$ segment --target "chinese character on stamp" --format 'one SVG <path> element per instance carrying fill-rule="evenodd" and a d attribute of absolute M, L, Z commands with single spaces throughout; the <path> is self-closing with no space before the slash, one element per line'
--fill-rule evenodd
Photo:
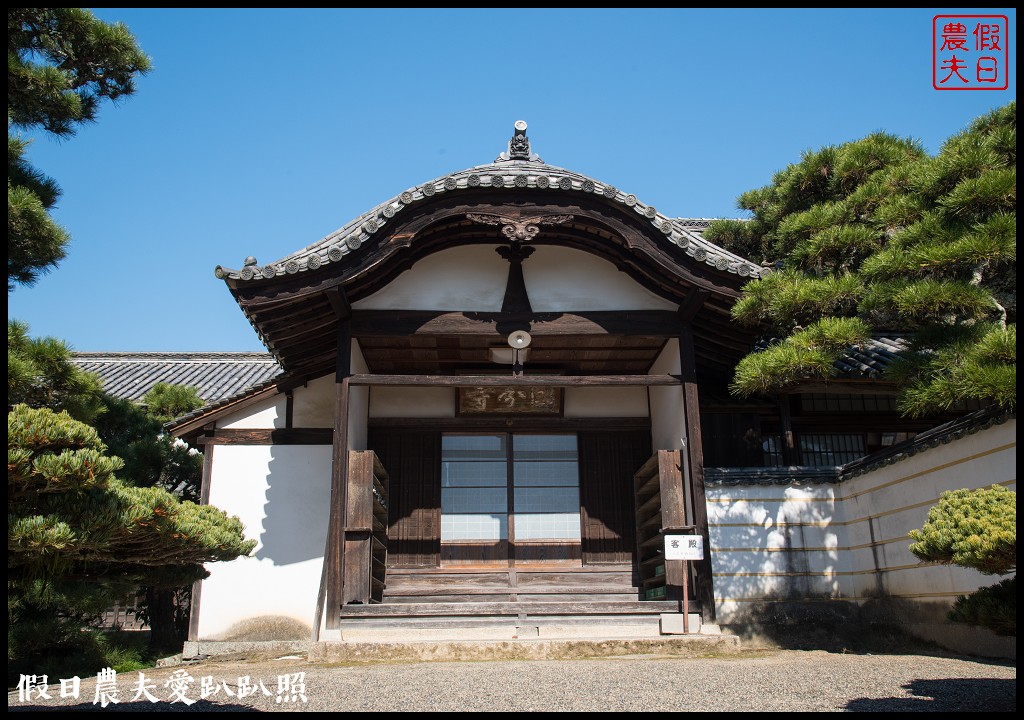
<path fill-rule="evenodd" d="M 1009 85 L 1009 27 L 1007 15 L 935 15 L 933 19 L 933 87 L 938 90 L 1006 90 Z"/>

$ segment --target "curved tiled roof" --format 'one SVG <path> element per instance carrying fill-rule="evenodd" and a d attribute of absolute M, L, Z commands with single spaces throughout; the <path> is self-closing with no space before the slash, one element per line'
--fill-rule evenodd
<path fill-rule="evenodd" d="M 158 382 L 194 387 L 205 403 L 215 403 L 262 384 L 278 376 L 282 371 L 276 360 L 269 353 L 250 352 L 74 352 L 71 362 L 80 369 L 100 375 L 105 391 L 117 397 L 138 401 Z"/>
<path fill-rule="evenodd" d="M 712 220 L 703 218 L 669 218 L 631 194 L 581 174 L 533 160 L 500 160 L 437 178 L 411 188 L 365 212 L 344 226 L 305 248 L 274 262 L 260 266 L 250 257 L 242 269 L 237 270 L 218 265 L 215 269 L 216 277 L 244 282 L 305 272 L 343 261 L 350 254 L 358 251 L 363 244 L 407 209 L 436 195 L 478 188 L 505 188 L 511 192 L 525 188 L 546 190 L 552 193 L 581 192 L 600 195 L 634 212 L 698 262 L 744 277 L 761 277 L 771 271 L 726 250 L 704 239 L 701 232 Z"/>

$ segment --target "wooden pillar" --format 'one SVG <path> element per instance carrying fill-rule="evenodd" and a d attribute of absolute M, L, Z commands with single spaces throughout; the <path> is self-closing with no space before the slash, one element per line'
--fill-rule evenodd
<path fill-rule="evenodd" d="M 659 450 L 657 454 L 660 486 L 662 530 L 677 530 L 687 525 L 686 518 L 686 507 L 687 501 L 683 479 L 685 464 L 684 454 L 676 451 Z M 681 560 L 665 560 L 665 578 L 666 600 L 681 602 L 683 597 L 685 562 Z"/>
<path fill-rule="evenodd" d="M 349 386 L 351 367 L 352 338 L 350 321 L 351 313 L 342 293 L 328 294 L 338 314 L 336 372 L 329 522 L 320 586 L 314 618 L 312 640 L 319 640 L 320 626 L 326 610 L 326 629 L 337 629 L 340 625 L 339 615 L 343 593 L 344 540 L 343 527 L 347 497 L 348 468 Z"/>
<path fill-rule="evenodd" d="M 196 641 L 200 639 L 198 633 L 201 596 L 202 580 L 198 580 L 193 583 L 191 597 L 188 636 L 188 641 Z M 214 443 L 203 445 L 204 458 L 199 503 L 203 505 L 209 504 L 210 488 L 213 461 Z M 212 426 L 210 430 L 212 435 Z"/>
<path fill-rule="evenodd" d="M 792 424 L 790 403 L 791 397 L 786 394 L 778 394 L 777 401 L 779 411 L 783 464 L 789 466 L 796 466 L 800 464 L 799 455 L 796 447 Z"/>
<path fill-rule="evenodd" d="M 686 430 L 686 445 L 682 452 L 682 462 L 684 469 L 684 482 L 687 486 L 687 497 L 690 504 L 688 508 L 693 513 L 688 518 L 688 523 L 695 526 L 695 532 L 704 538 L 705 556 L 704 560 L 692 562 L 696 578 L 694 590 L 706 619 L 713 622 L 716 612 L 714 600 L 712 568 L 710 559 L 711 547 L 709 535 L 703 471 L 703 454 L 700 415 L 693 334 L 690 325 L 685 325 L 679 333 L 679 347 Z"/>

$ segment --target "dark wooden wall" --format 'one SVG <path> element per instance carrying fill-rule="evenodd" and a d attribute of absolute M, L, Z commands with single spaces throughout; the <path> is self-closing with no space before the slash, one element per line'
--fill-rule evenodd
<path fill-rule="evenodd" d="M 440 506 L 441 432 L 428 430 L 423 431 L 370 429 L 368 445 L 379 457 L 390 478 L 389 536 L 388 550 L 390 567 L 438 567 L 440 558 Z"/>
<path fill-rule="evenodd" d="M 633 481 L 633 475 L 651 455 L 651 440 L 649 431 L 624 431 L 580 432 L 578 436 L 579 450 L 581 507 L 583 530 L 582 552 L 584 564 L 607 563 L 627 563 L 632 561 L 635 548 Z"/>

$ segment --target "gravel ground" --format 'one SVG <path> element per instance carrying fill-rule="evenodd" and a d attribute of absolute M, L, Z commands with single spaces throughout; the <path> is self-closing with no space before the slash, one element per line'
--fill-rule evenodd
<path fill-rule="evenodd" d="M 635 656 L 583 660 L 535 661 L 451 662 L 333 666 L 312 664 L 298 657 L 267 661 L 207 661 L 144 671 L 144 681 L 157 701 L 132 700 L 140 683 L 140 672 L 121 673 L 116 678 L 118 704 L 94 704 L 96 678 L 82 679 L 79 699 L 60 698 L 60 685 L 49 685 L 50 699 L 19 700 L 18 692 L 9 694 L 9 710 L 186 711 L 495 711 L 499 712 L 572 711 L 972 711 L 1016 711 L 1016 664 L 937 655 L 883 655 L 831 653 L 823 651 L 773 650 L 710 658 Z M 176 675 L 188 674 L 181 694 L 195 703 L 171 702 L 173 687 L 166 684 Z M 239 699 L 240 678 L 247 679 L 256 693 Z M 205 700 L 200 699 L 202 679 L 219 690 Z M 279 680 L 285 680 L 282 696 L 291 701 L 278 703 Z M 304 689 L 305 702 L 297 693 Z"/>

